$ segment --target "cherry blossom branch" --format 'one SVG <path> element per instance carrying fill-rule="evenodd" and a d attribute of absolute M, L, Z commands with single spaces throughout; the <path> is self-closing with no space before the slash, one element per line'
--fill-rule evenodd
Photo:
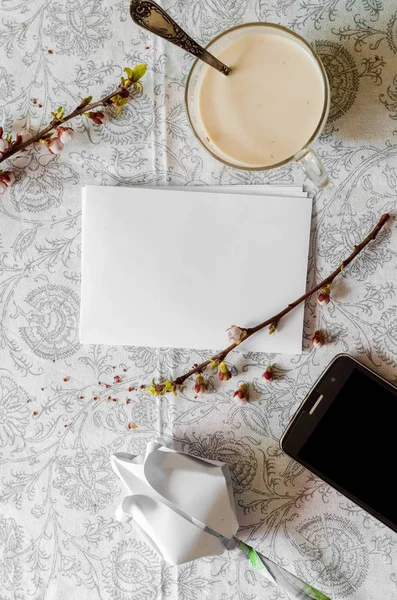
<path fill-rule="evenodd" d="M 52 119 L 47 126 L 36 134 L 26 140 L 26 141 L 18 143 L 17 142 L 13 143 L 8 151 L 1 156 L 0 163 L 9 158 L 15 154 L 24 150 L 32 144 L 37 143 L 46 138 L 47 134 L 54 130 L 62 124 L 84 113 L 89 112 L 100 106 L 104 106 L 115 96 L 121 92 L 121 86 L 118 86 L 116 90 L 96 102 L 89 104 L 82 102 L 78 107 L 69 114 L 63 117 L 62 120 Z"/>
<path fill-rule="evenodd" d="M 92 102 L 92 96 L 83 99 L 77 107 L 68 115 L 64 115 L 62 106 L 52 113 L 53 118 L 45 128 L 27 139 L 23 139 L 27 135 L 17 134 L 16 139 L 12 140 L 11 134 L 3 135 L 3 130 L 0 126 L 0 164 L 12 156 L 39 142 L 44 143 L 52 154 L 58 154 L 62 149 L 64 144 L 72 138 L 72 129 L 64 127 L 65 123 L 83 114 L 97 124 L 102 124 L 106 115 L 101 111 L 94 111 L 100 107 L 114 106 L 118 113 L 127 102 L 130 96 L 130 88 L 135 90 L 142 89 L 141 78 L 146 73 L 146 65 L 137 65 L 134 69 L 124 68 L 127 77 L 121 77 L 121 82 L 115 90 L 97 101 Z M 0 172 L 0 193 L 4 193 L 7 187 L 15 182 L 15 178 L 11 172 Z M 52 138 L 53 132 L 57 130 L 57 138 Z"/>
<path fill-rule="evenodd" d="M 328 276 L 308 291 L 279 312 L 255 326 L 245 329 L 233 326 L 233 328 L 240 332 L 240 338 L 235 341 L 226 348 L 200 364 L 196 365 L 184 375 L 178 377 L 172 382 L 167 381 L 165 384 L 153 384 L 147 391 L 159 395 L 170 391 L 175 392 L 177 386 L 181 386 L 188 378 L 197 373 L 200 375 L 204 369 L 210 365 L 219 369 L 218 375 L 223 375 L 219 379 L 228 379 L 232 376 L 224 362 L 227 355 L 238 346 L 253 335 L 269 326 L 269 333 L 274 333 L 280 320 L 295 308 L 319 290 L 324 290 L 320 296 L 326 298 L 329 294 L 330 286 L 334 280 L 358 255 L 369 243 L 375 239 L 380 231 L 389 219 L 390 215 L 385 212 L 380 218 L 376 225 L 360 244 L 354 246 L 353 252 Z M 196 392 L 205 391 L 206 384 L 201 376 L 202 381 L 197 381 L 195 388 Z"/>

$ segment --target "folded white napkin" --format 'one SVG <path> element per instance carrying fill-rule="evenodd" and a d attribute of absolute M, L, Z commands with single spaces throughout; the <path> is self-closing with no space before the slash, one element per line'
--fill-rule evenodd
<path fill-rule="evenodd" d="M 173 564 L 179 564 L 205 556 L 221 554 L 226 547 L 221 538 L 207 531 L 211 530 L 228 539 L 234 536 L 238 528 L 234 504 L 233 493 L 228 466 L 224 463 L 194 457 L 168 448 L 159 441 L 149 442 L 145 455 L 135 456 L 123 453 L 114 454 L 111 459 L 113 469 L 123 482 L 128 493 L 116 513 L 116 518 L 121 521 L 132 520 L 146 543 L 150 546 L 166 561 Z"/>

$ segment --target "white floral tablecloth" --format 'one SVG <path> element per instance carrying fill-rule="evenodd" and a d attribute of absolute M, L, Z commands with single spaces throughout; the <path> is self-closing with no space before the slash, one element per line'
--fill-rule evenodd
<path fill-rule="evenodd" d="M 6 131 L 26 128 L 35 131 L 60 104 L 71 110 L 83 95 L 98 96 L 114 88 L 124 66 L 148 62 L 144 94 L 129 104 L 119 117 L 97 127 L 82 117 L 75 122 L 75 140 L 57 157 L 43 149 L 25 152 L 9 161 L 18 181 L 0 199 L 0 464 L 0 600 L 95 600 L 202 600 L 283 599 L 284 594 L 231 554 L 175 568 L 162 564 L 128 527 L 114 521 L 114 512 L 123 492 L 110 468 L 109 455 L 120 449 L 138 454 L 158 432 L 184 451 L 229 463 L 235 488 L 242 538 L 334 599 L 389 600 L 397 598 L 397 536 L 282 454 L 277 442 L 288 421 L 313 382 L 334 355 L 345 350 L 393 382 L 397 379 L 396 229 L 394 223 L 353 264 L 335 286 L 332 302 L 321 312 L 314 301 L 306 306 L 304 338 L 306 349 L 301 357 L 241 353 L 230 357 L 236 377 L 220 387 L 213 377 L 211 393 L 197 399 L 192 391 L 160 400 L 127 389 L 161 376 L 173 377 L 208 353 L 131 347 L 80 346 L 78 341 L 81 229 L 81 189 L 82 185 L 301 183 L 304 176 L 293 166 L 261 174 L 240 173 L 218 164 L 202 150 L 189 128 L 184 109 L 184 85 L 193 58 L 138 29 L 128 18 L 128 0 L 0 0 L 0 122 Z M 204 42 L 223 29 L 245 21 L 270 20 L 292 27 L 314 44 L 326 64 L 334 94 L 328 125 L 316 145 L 335 184 L 315 197 L 308 283 L 329 272 L 369 230 L 382 212 L 396 209 L 397 179 L 397 8 L 394 0 L 256 0 L 170 0 L 165 4 L 193 36 Z M 395 489 L 395 472 L 387 482 L 377 480 L 376 463 L 384 459 L 381 448 L 368 440 L 368 479 L 386 493 Z M 252 382 L 252 403 L 244 407 L 231 400 L 237 381 Z M 314 350 L 307 341 L 319 326 L 327 331 L 328 345 Z M 272 361 L 283 375 L 270 385 L 261 381 L 261 372 Z M 122 294 L 122 282 L 110 279 L 103 293 Z M 233 268 L 230 264 L 224 282 L 234 294 Z M 126 379 L 106 390 L 99 382 L 112 383 L 116 374 Z M 271 258 L 265 259 L 267 275 L 271 270 Z M 167 235 L 153 243 L 167 245 Z M 137 430 L 127 429 L 129 421 L 138 424 Z"/>

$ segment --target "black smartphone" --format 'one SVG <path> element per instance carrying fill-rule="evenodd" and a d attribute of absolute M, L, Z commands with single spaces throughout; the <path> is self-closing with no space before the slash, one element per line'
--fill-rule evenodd
<path fill-rule="evenodd" d="M 313 387 L 292 419 L 280 442 L 283 451 L 392 529 L 397 532 L 397 502 L 395 481 L 397 452 L 397 389 L 353 358 L 343 354 L 336 357 Z"/>

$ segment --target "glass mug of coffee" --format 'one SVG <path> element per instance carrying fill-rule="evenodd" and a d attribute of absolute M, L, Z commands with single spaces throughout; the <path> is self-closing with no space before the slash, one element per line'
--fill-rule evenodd
<path fill-rule="evenodd" d="M 230 74 L 226 76 L 197 59 L 188 76 L 185 98 L 188 116 L 193 130 L 202 145 L 216 158 L 229 166 L 240 169 L 261 171 L 278 167 L 293 161 L 301 165 L 306 174 L 318 188 L 324 188 L 329 182 L 328 175 L 316 152 L 310 146 L 320 134 L 327 120 L 330 103 L 330 91 L 328 79 L 322 62 L 310 45 L 301 36 L 282 26 L 266 22 L 239 25 L 220 34 L 207 45 L 206 49 L 231 68 Z"/>

